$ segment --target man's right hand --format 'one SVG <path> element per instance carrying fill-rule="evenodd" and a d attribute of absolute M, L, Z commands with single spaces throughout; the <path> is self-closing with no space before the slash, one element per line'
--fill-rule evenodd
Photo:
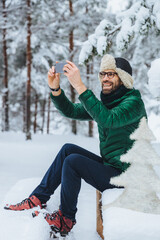
<path fill-rule="evenodd" d="M 52 68 L 49 69 L 48 74 L 48 83 L 49 87 L 55 89 L 59 88 L 60 84 L 60 73 L 55 73 L 55 68 L 53 65 Z M 61 92 L 61 90 L 57 91 L 56 93 L 56 91 L 52 91 L 52 94 L 55 96 L 59 95 Z"/>

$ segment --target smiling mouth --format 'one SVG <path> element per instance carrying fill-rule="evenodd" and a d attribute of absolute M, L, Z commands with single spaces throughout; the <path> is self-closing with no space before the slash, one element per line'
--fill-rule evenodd
<path fill-rule="evenodd" d="M 112 86 L 112 84 L 110 83 L 103 83 L 103 88 L 107 88 Z"/>

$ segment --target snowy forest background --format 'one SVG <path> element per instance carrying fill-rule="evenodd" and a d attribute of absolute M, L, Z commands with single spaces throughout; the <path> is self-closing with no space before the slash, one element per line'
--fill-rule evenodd
<path fill-rule="evenodd" d="M 47 73 L 50 67 L 57 61 L 63 61 L 67 59 L 74 62 L 80 69 L 82 79 L 88 88 L 92 90 L 99 99 L 100 88 L 100 84 L 98 80 L 98 75 L 100 60 L 105 53 L 109 53 L 116 57 L 120 56 L 129 60 L 133 68 L 134 85 L 141 93 L 152 125 L 154 119 L 159 118 L 160 112 L 160 106 L 157 98 L 151 94 L 148 82 L 148 72 L 151 66 L 151 62 L 160 57 L 160 50 L 159 46 L 160 38 L 160 0 L 150 0 L 92 0 L 88 1 L 82 0 L 53 0 L 49 1 L 45 0 L 0 0 L 0 50 L 1 54 L 0 61 L 0 128 L 2 132 L 9 131 L 24 132 L 26 135 L 26 140 L 32 138 L 33 133 L 53 133 L 58 134 L 69 133 L 80 134 L 91 137 L 96 136 L 97 131 L 92 122 L 83 122 L 67 119 L 61 116 L 50 101 L 50 93 L 47 83 Z M 61 76 L 61 85 L 69 99 L 73 102 L 77 101 L 78 96 L 65 77 Z M 156 120 L 156 129 L 160 126 Z"/>

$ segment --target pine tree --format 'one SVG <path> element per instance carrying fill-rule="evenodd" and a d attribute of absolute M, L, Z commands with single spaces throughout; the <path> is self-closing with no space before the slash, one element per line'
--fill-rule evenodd
<path fill-rule="evenodd" d="M 108 208 L 109 206 L 113 206 L 125 208 L 147 213 L 160 214 L 160 201 L 157 195 L 158 192 L 160 192 L 160 179 L 156 174 L 154 170 L 154 165 L 160 165 L 160 158 L 151 145 L 151 141 L 155 140 L 155 138 L 151 131 L 148 127 L 145 118 L 142 118 L 140 122 L 139 127 L 130 137 L 132 140 L 136 140 L 133 146 L 125 155 L 121 156 L 121 162 L 126 162 L 131 164 L 125 172 L 118 176 L 111 179 L 110 183 L 117 186 L 125 187 L 125 188 L 122 194 L 119 198 L 109 205 L 104 206 L 104 208 Z"/>

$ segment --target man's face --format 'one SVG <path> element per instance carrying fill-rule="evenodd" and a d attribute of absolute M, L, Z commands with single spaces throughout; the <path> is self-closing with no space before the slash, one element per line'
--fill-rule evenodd
<path fill-rule="evenodd" d="M 118 75 L 115 71 L 111 69 L 107 69 L 100 73 L 100 78 L 102 86 L 102 91 L 104 94 L 108 94 L 116 90 L 117 89 L 123 84 Z M 104 73 L 108 73 L 108 75 L 106 74 Z"/>

